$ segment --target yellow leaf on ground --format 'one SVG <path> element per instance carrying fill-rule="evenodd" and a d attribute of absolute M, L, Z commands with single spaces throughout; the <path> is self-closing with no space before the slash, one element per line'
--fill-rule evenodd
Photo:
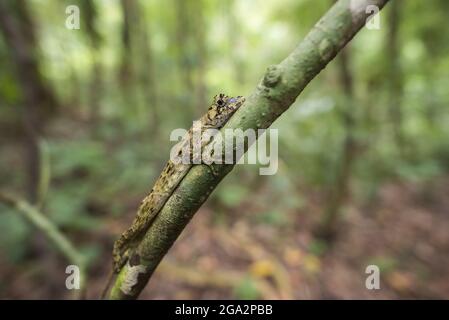
<path fill-rule="evenodd" d="M 304 268 L 304 269 L 307 273 L 314 274 L 319 272 L 321 268 L 321 261 L 315 255 L 307 254 L 304 258 L 303 264 Z"/>
<path fill-rule="evenodd" d="M 273 275 L 275 268 L 274 264 L 269 260 L 261 260 L 254 262 L 250 267 L 250 272 L 253 276 L 258 277 L 267 277 Z"/>
<path fill-rule="evenodd" d="M 283 256 L 285 261 L 289 266 L 293 267 L 297 267 L 301 265 L 303 261 L 304 255 L 303 251 L 301 249 L 297 248 L 287 247 L 284 251 Z"/>
<path fill-rule="evenodd" d="M 387 281 L 392 288 L 398 291 L 406 291 L 410 289 L 412 287 L 413 283 L 413 275 L 403 272 L 395 271 L 388 275 L 387 280 Z"/>

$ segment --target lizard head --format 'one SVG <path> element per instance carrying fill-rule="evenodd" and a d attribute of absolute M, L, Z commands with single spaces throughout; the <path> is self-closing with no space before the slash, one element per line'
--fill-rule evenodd
<path fill-rule="evenodd" d="M 207 116 L 207 124 L 217 128 L 221 128 L 228 120 L 233 114 L 244 102 L 245 98 L 241 96 L 235 97 L 230 97 L 224 94 L 219 94 L 214 97 L 213 102 L 208 111 Z"/>

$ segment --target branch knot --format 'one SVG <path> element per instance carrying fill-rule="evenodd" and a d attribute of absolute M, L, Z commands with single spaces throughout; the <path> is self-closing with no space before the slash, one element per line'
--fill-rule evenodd
<path fill-rule="evenodd" d="M 267 87 L 271 87 L 270 88 L 274 87 L 278 84 L 281 79 L 282 72 L 282 68 L 278 65 L 272 65 L 268 67 L 263 80 L 263 84 Z"/>

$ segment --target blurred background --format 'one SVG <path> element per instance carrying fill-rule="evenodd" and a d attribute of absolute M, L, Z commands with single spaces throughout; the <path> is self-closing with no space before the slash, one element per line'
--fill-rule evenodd
<path fill-rule="evenodd" d="M 314 79 L 291 108 L 272 125 L 279 130 L 279 171 L 273 176 L 259 176 L 257 165 L 239 165 L 227 176 L 196 215 L 160 265 L 141 297 L 147 299 L 234 298 L 238 299 L 383 298 L 449 298 L 449 112 L 448 108 L 449 48 L 448 0 L 414 1 L 393 0 L 380 12 L 380 30 L 362 29 L 339 56 Z M 0 190 L 28 202 L 64 234 L 88 263 L 87 298 L 98 298 L 110 269 L 112 243 L 132 220 L 141 199 L 147 194 L 169 156 L 171 130 L 191 127 L 192 121 L 203 114 L 215 93 L 249 96 L 268 66 L 284 59 L 331 6 L 332 0 L 147 0 L 58 1 L 54 0 L 0 1 Z M 10 299 L 70 299 L 74 293 L 65 287 L 67 260 L 55 244 L 20 211 L 0 203 L 0 297 Z M 374 264 L 380 268 L 380 290 L 367 290 L 365 267 Z M 68 5 L 79 6 L 80 30 L 66 28 Z"/>

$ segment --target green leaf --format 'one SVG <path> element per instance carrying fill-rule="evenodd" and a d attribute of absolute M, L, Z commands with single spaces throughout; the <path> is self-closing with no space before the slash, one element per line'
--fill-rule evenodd
<path fill-rule="evenodd" d="M 371 259 L 370 258 L 369 264 L 378 266 L 381 272 L 383 272 L 388 273 L 393 271 L 398 267 L 398 263 L 394 258 L 382 256 L 378 256 Z"/>
<path fill-rule="evenodd" d="M 230 184 L 226 185 L 222 185 L 224 186 L 218 191 L 217 190 L 217 195 L 220 201 L 225 205 L 230 207 L 234 207 L 238 205 L 245 199 L 248 194 L 248 190 L 245 186 L 234 184 Z"/>
<path fill-rule="evenodd" d="M 258 299 L 260 296 L 260 294 L 253 279 L 251 277 L 247 276 L 247 277 L 243 278 L 241 282 L 234 288 L 234 294 L 237 299 L 241 299 L 248 300 Z"/>
<path fill-rule="evenodd" d="M 311 242 L 308 248 L 308 251 L 312 254 L 319 256 L 325 253 L 328 248 L 328 246 L 326 242 L 322 240 L 315 240 Z"/>
<path fill-rule="evenodd" d="M 280 211 L 272 210 L 273 211 L 269 211 L 262 213 L 258 216 L 258 220 L 263 223 L 271 225 L 279 226 L 283 226 L 287 225 L 289 221 L 287 218 L 285 213 Z"/>
<path fill-rule="evenodd" d="M 0 206 L 0 237 L 1 251 L 5 253 L 6 258 L 12 262 L 19 262 L 24 256 L 27 248 L 26 244 L 30 234 L 31 229 L 27 223 L 17 211 L 12 209 L 6 208 L 4 206 Z"/>

